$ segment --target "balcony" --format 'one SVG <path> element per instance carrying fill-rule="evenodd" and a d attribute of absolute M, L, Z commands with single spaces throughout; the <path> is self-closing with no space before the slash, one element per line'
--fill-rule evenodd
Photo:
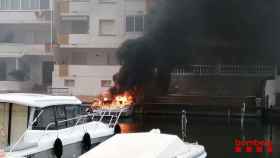
<path fill-rule="evenodd" d="M 22 24 L 26 23 L 27 24 L 45 24 L 43 23 L 50 24 L 51 22 L 51 11 L 49 10 L 1 10 L 0 13 L 0 24 Z"/>
<path fill-rule="evenodd" d="M 79 16 L 87 15 L 85 16 L 89 15 L 89 8 L 90 4 L 89 0 L 64 0 L 59 3 L 59 5 L 60 15 L 63 16 L 73 16 L 81 15 Z"/>
<path fill-rule="evenodd" d="M 75 46 L 84 45 L 88 45 L 90 40 L 90 38 L 89 34 L 67 34 L 65 35 L 59 35 L 58 38 L 58 43 L 63 46 L 64 45 L 71 45 Z"/>
<path fill-rule="evenodd" d="M 26 55 L 52 55 L 52 50 L 50 44 L 33 44 L 27 45 L 29 44 L 10 43 L 0 43 L 0 57 L 20 57 Z"/>
<path fill-rule="evenodd" d="M 0 81 L 0 93 L 15 92 L 30 92 L 32 88 L 32 83 L 29 81 Z"/>
<path fill-rule="evenodd" d="M 191 65 L 187 67 L 181 67 L 175 68 L 171 74 L 174 77 L 181 77 L 193 75 L 206 76 L 216 75 L 225 76 L 252 76 L 256 77 L 258 76 L 273 77 L 275 72 L 275 67 L 271 65 Z"/>

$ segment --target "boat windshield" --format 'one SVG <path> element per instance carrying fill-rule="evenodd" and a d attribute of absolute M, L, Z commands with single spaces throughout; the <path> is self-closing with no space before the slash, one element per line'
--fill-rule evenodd
<path fill-rule="evenodd" d="M 71 104 L 73 105 L 62 105 L 52 106 L 40 109 L 36 109 L 34 116 L 36 120 L 32 126 L 33 131 L 34 130 L 54 130 L 61 129 L 69 127 L 76 125 L 78 120 L 79 116 L 84 115 L 86 115 L 89 111 L 90 107 L 83 105 L 77 105 Z M 85 122 L 90 121 L 89 119 Z M 78 124 L 80 124 L 79 121 Z"/>

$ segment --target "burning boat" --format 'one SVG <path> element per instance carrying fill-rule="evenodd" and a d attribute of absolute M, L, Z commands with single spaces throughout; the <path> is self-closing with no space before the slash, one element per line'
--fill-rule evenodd
<path fill-rule="evenodd" d="M 104 111 L 105 110 L 109 112 L 120 112 L 122 109 L 122 116 L 130 116 L 132 115 L 135 103 L 135 92 L 131 91 L 126 91 L 120 94 L 114 95 L 109 91 L 105 91 L 100 95 L 95 98 L 92 104 L 94 111 L 98 111 L 100 110 Z"/>

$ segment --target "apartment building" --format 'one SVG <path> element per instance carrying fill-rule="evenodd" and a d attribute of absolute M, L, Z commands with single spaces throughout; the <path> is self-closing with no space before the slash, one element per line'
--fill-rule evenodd
<path fill-rule="evenodd" d="M 56 2 L 56 17 L 55 21 L 57 42 L 59 46 L 55 52 L 55 59 L 57 63 L 54 67 L 53 78 L 53 83 L 52 85 L 54 89 L 64 89 L 73 95 L 95 95 L 113 85 L 112 77 L 120 68 L 116 55 L 117 48 L 127 39 L 134 39 L 142 36 L 145 29 L 145 16 L 147 12 L 148 4 L 149 4 L 147 0 L 61 0 Z"/>
<path fill-rule="evenodd" d="M 53 63 L 53 57 L 51 40 L 52 38 L 52 19 L 51 9 L 52 4 L 51 0 L 0 0 L 0 92 L 19 92 L 42 91 L 47 86 L 51 84 L 51 78 Z"/>

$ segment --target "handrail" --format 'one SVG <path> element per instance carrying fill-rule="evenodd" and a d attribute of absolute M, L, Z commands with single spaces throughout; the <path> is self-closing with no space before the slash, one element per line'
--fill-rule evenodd
<path fill-rule="evenodd" d="M 81 115 L 80 116 L 68 119 L 59 121 L 56 122 L 58 123 L 62 123 L 74 120 L 78 119 L 77 123 L 76 122 L 76 126 L 77 124 L 82 118 L 90 117 L 88 116 L 94 116 L 94 112 L 93 114 Z M 50 125 L 55 124 L 55 122 L 50 122 L 45 129 L 46 131 Z"/>
<path fill-rule="evenodd" d="M 55 95 L 70 95 L 70 89 L 68 88 L 62 88 L 52 87 L 48 87 L 47 92 L 48 94 Z"/>
<path fill-rule="evenodd" d="M 96 114 L 96 112 L 92 112 L 94 113 L 78 116 L 80 117 L 71 118 L 66 120 L 58 121 L 58 123 L 61 123 L 73 120 L 78 119 L 74 126 L 73 127 L 77 126 L 82 119 L 85 118 L 90 117 L 88 116 L 93 116 L 94 119 L 94 116 L 98 116 L 94 114 Z M 46 133 L 48 129 L 51 125 L 55 124 L 55 122 L 50 122 L 47 126 L 44 131 L 44 133 L 39 139 L 40 142 L 40 138 L 45 137 L 43 136 L 47 135 Z M 101 120 L 97 121 L 99 122 L 103 121 Z M 105 116 L 109 116 L 111 115 L 107 115 Z M 105 114 L 104 112 L 104 114 L 103 117 Z M 117 123 L 117 120 L 116 121 Z"/>
<path fill-rule="evenodd" d="M 45 129 L 45 131 L 48 130 L 51 125 L 55 125 L 55 122 L 50 122 L 52 123 L 49 123 Z"/>
<path fill-rule="evenodd" d="M 265 74 L 269 74 L 273 75 L 275 67 L 271 65 L 223 65 L 220 64 L 216 65 L 191 65 L 187 67 L 176 67 L 171 73 L 172 75 L 183 76 L 190 73 L 194 73 L 201 74 L 209 73 L 228 74 L 260 74 L 258 73 Z"/>
<path fill-rule="evenodd" d="M 120 116 L 123 111 L 123 109 L 120 109 L 120 112 L 114 112 L 117 113 L 117 116 L 113 115 L 111 110 L 109 111 L 104 110 L 100 110 L 101 112 L 101 114 L 99 114 L 96 111 L 93 111 L 93 113 L 84 115 L 81 115 L 77 117 L 71 118 L 65 120 L 57 121 L 57 123 L 62 123 L 74 120 L 75 120 L 79 119 L 78 120 L 75 125 L 76 127 L 80 121 L 84 118 L 86 118 L 90 116 L 92 116 L 92 120 L 95 116 L 101 116 L 99 120 L 97 121 L 99 122 L 103 122 L 101 121 L 105 118 L 103 117 L 111 117 L 109 123 L 110 124 L 112 123 L 112 119 L 115 118 L 117 118 L 115 122 L 114 123 L 114 127 L 115 125 L 118 120 Z M 47 129 L 52 125 L 56 123 L 54 122 L 50 122 L 45 129 L 45 130 L 49 130 Z M 99 115 L 95 115 L 97 114 L 98 114 Z"/>
<path fill-rule="evenodd" d="M 26 130 L 17 141 L 12 147 L 11 147 L 9 152 L 12 152 L 16 146 L 16 145 L 20 144 L 19 143 L 23 138 L 26 132 Z"/>
<path fill-rule="evenodd" d="M 121 114 L 124 110 L 125 109 L 121 109 L 119 114 L 118 115 L 113 127 L 114 129 L 115 127 L 116 126 L 119 119 L 121 115 Z"/>

